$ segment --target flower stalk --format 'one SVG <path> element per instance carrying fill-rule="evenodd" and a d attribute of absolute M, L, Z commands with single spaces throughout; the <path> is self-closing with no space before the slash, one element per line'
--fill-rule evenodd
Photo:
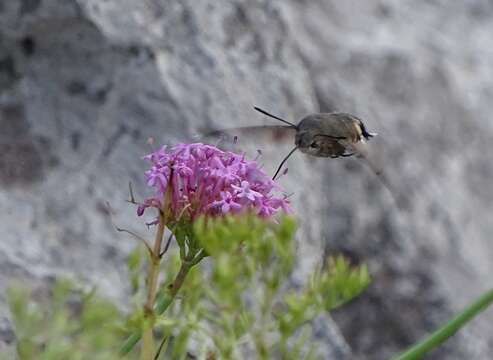
<path fill-rule="evenodd" d="M 148 287 L 147 300 L 144 306 L 144 323 L 146 327 L 143 332 L 142 340 L 141 355 L 140 359 L 145 360 L 152 359 L 154 351 L 153 331 L 154 315 L 153 309 L 156 297 L 159 277 L 160 255 L 165 227 L 165 219 L 163 211 L 159 210 L 159 220 L 154 245 L 152 251 L 149 252 L 150 262 L 148 272 Z"/>
<path fill-rule="evenodd" d="M 148 291 L 146 304 L 144 306 L 144 313 L 152 315 L 153 308 L 155 300 L 158 282 L 160 261 L 161 259 L 160 254 L 163 238 L 165 226 L 165 221 L 163 213 L 160 210 L 159 218 L 159 222 L 157 231 L 153 250 L 150 254 L 150 263 L 148 275 Z"/>

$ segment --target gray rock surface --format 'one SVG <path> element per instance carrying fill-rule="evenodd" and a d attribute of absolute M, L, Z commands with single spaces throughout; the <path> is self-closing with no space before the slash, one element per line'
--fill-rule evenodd
<path fill-rule="evenodd" d="M 135 241 L 114 232 L 104 202 L 111 202 L 119 225 L 144 233 L 145 227 L 125 201 L 128 181 L 132 181 L 138 194 L 145 195 L 142 173 L 146 165 L 139 157 L 149 151 L 145 140 L 152 135 L 158 143 L 180 141 L 203 128 L 273 123 L 251 110 L 254 104 L 294 121 L 311 112 L 337 110 L 352 112 L 365 120 L 369 128 L 380 133 L 371 146 L 385 164 L 386 174 L 405 202 L 398 208 L 377 178 L 358 159 L 310 160 L 298 153 L 289 162 L 290 171 L 282 180 L 300 217 L 299 246 L 300 277 L 325 253 L 344 252 L 356 262 L 367 261 L 374 279 L 370 289 L 356 301 L 333 314 L 335 321 L 317 327 L 317 338 L 327 337 L 327 358 L 382 359 L 411 344 L 492 285 L 493 256 L 491 211 L 493 207 L 493 166 L 488 155 L 493 129 L 488 110 L 493 100 L 493 2 L 485 0 L 451 1 L 407 0 L 357 1 L 313 0 L 256 1 L 60 0 L 0 0 L 0 229 L 0 302 L 4 302 L 3 292 L 12 281 L 42 282 L 57 275 L 74 275 L 98 286 L 106 295 L 123 303 L 127 292 L 124 260 Z M 493 313 L 490 309 L 430 357 L 436 359 L 488 359 L 493 349 Z M 6 306 L 0 306 L 0 350 L 13 342 Z M 264 147 L 266 169 L 272 171 L 290 146 Z M 341 332 L 354 354 L 350 355 L 343 341 L 335 340 Z"/>

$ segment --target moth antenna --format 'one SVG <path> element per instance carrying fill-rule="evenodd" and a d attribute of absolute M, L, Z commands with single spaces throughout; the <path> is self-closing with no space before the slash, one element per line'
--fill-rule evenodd
<path fill-rule="evenodd" d="M 273 177 L 272 176 L 272 180 L 275 180 L 282 167 L 284 164 L 288 159 L 298 148 L 297 146 L 291 150 L 287 156 L 283 159 L 275 173 Z"/>
<path fill-rule="evenodd" d="M 281 118 L 271 114 L 255 106 L 254 109 L 260 112 L 265 115 L 275 119 L 289 125 L 291 127 L 298 129 L 298 126 L 292 123 Z"/>

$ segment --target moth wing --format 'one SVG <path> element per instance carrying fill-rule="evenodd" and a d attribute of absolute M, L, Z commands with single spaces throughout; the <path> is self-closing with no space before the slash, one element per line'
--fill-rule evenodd
<path fill-rule="evenodd" d="M 382 184 L 386 187 L 393 199 L 398 206 L 400 203 L 397 197 L 398 192 L 394 188 L 383 169 L 383 165 L 378 157 L 374 154 L 369 151 L 368 145 L 364 142 L 358 141 L 360 142 L 353 143 L 349 145 L 352 149 L 358 156 L 364 160 L 370 169 L 378 178 Z"/>
<path fill-rule="evenodd" d="M 354 143 L 348 144 L 352 151 L 356 153 L 358 157 L 362 158 L 366 161 L 373 172 L 377 175 L 383 174 L 383 167 L 374 154 L 370 154 L 370 151 L 367 144 L 363 142 L 359 141 Z"/>
<path fill-rule="evenodd" d="M 228 149 L 244 147 L 248 145 L 255 145 L 261 147 L 270 145 L 273 143 L 294 143 L 294 139 L 296 132 L 294 128 L 287 126 L 250 126 L 246 127 L 242 127 L 201 132 L 195 139 L 202 142 L 207 143 Z"/>

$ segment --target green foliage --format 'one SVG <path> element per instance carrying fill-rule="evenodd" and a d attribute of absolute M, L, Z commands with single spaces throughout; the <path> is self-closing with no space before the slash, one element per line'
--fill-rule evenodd
<path fill-rule="evenodd" d="M 205 249 L 211 259 L 199 268 L 192 268 L 177 298 L 156 322 L 164 337 L 168 338 L 166 358 L 178 358 L 189 350 L 200 357 L 208 355 L 223 359 L 254 358 L 265 359 L 280 357 L 286 359 L 311 358 L 315 356 L 310 350 L 310 321 L 325 311 L 336 308 L 360 293 L 370 283 L 366 267 L 353 268 L 341 257 L 330 259 L 308 279 L 305 287 L 300 289 L 290 288 L 289 278 L 294 269 L 296 254 L 294 235 L 296 224 L 292 218 L 286 217 L 275 223 L 252 216 L 242 216 L 217 219 L 200 219 L 193 227 L 194 243 Z M 176 253 L 165 261 L 163 274 L 176 274 L 180 256 Z M 166 299 L 167 286 L 172 279 L 167 279 L 161 289 L 161 299 Z M 190 241 L 182 237 L 181 242 Z"/>
<path fill-rule="evenodd" d="M 8 301 L 10 306 L 17 343 L 17 352 L 20 359 L 58 360 L 63 359 L 117 359 L 115 350 L 123 338 L 124 317 L 113 304 L 98 297 L 94 291 L 86 292 L 80 290 L 69 281 L 62 280 L 55 283 L 48 294 L 34 294 L 21 287 L 11 287 L 8 292 Z"/>
<path fill-rule="evenodd" d="M 302 291 L 297 291 L 291 290 L 284 297 L 284 312 L 278 316 L 279 326 L 280 333 L 284 336 L 289 336 L 295 332 L 298 328 L 315 317 L 322 310 L 329 311 L 334 309 L 349 301 L 356 296 L 369 285 L 370 279 L 366 265 L 354 268 L 350 267 L 348 261 L 342 257 L 336 257 L 327 259 L 327 263 L 316 270 Z"/>
<path fill-rule="evenodd" d="M 127 264 L 129 272 L 129 278 L 131 286 L 132 293 L 134 294 L 138 292 L 140 288 L 141 283 L 140 283 L 142 271 L 142 259 L 145 249 L 143 246 L 136 246 L 134 250 L 128 255 L 127 260 Z"/>
<path fill-rule="evenodd" d="M 9 298 L 17 339 L 19 359 L 117 359 L 118 350 L 127 353 L 127 358 L 136 358 L 137 347 L 146 328 L 153 327 L 156 344 L 163 343 L 160 359 L 184 359 L 189 352 L 201 358 L 231 359 L 252 358 L 312 359 L 317 357 L 311 342 L 310 321 L 324 312 L 340 306 L 360 293 L 370 283 L 366 266 L 353 268 L 341 257 L 328 259 L 307 279 L 304 287 L 293 288 L 290 277 L 295 269 L 296 250 L 294 239 L 296 224 L 292 218 L 284 217 L 276 223 L 250 215 L 217 219 L 199 219 L 193 227 L 176 223 L 173 228 L 179 246 L 171 249 L 161 261 L 160 282 L 153 317 L 146 317 L 142 306 L 146 297 L 145 288 L 147 249 L 141 245 L 129 254 L 127 262 L 132 293 L 133 312 L 125 316 L 110 303 L 97 297 L 94 291 L 88 293 L 76 289 L 74 285 L 65 281 L 57 282 L 49 296 L 37 301 L 32 301 L 32 294 L 19 288 L 10 289 Z M 186 275 L 177 294 L 169 285 L 175 284 L 180 272 Z M 207 255 L 209 260 L 196 264 Z"/>
<path fill-rule="evenodd" d="M 342 255 L 328 259 L 327 269 L 317 271 L 311 282 L 312 287 L 311 291 L 313 296 L 317 297 L 321 305 L 328 311 L 338 307 L 350 300 L 361 292 L 365 288 L 370 284 L 370 278 L 366 265 L 354 268 L 350 266 L 348 261 Z"/>

